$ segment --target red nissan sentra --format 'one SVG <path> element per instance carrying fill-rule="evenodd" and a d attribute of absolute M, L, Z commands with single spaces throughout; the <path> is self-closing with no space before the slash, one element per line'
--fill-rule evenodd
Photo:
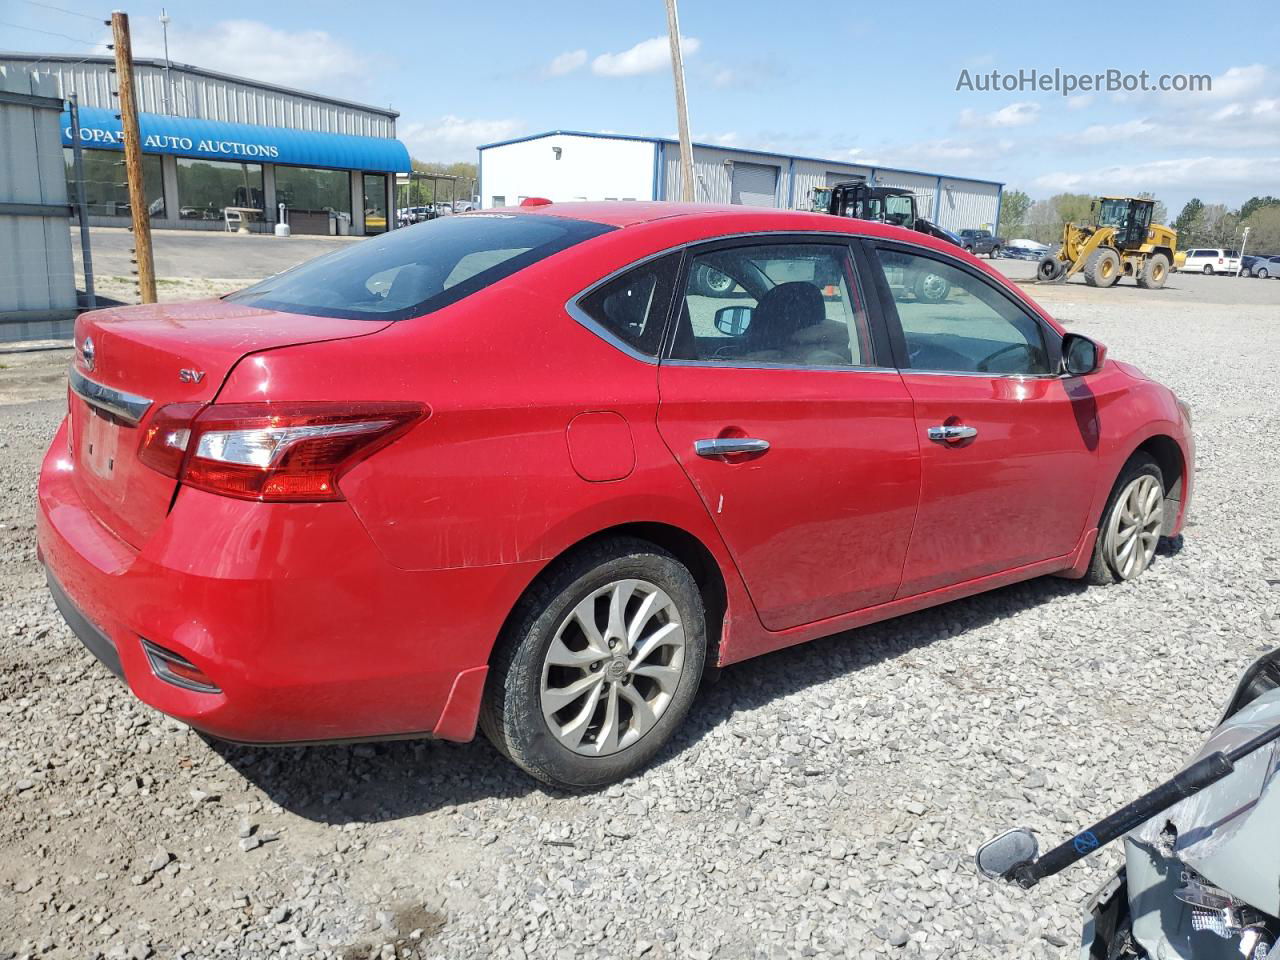
<path fill-rule="evenodd" d="M 1188 409 L 1172 393 L 1079 334 L 1067 333 L 1019 289 L 970 255 L 912 231 L 817 214 L 635 202 L 537 205 L 444 218 L 361 242 L 216 301 L 95 311 L 78 319 L 67 415 L 44 460 L 39 487 L 39 548 L 58 607 L 85 645 L 149 704 L 216 737 L 250 743 L 286 743 L 422 735 L 468 741 L 478 726 L 525 771 L 556 785 L 588 787 L 619 779 L 650 761 L 686 715 L 705 669 L 1046 573 L 1112 583 L 1141 575 L 1162 537 L 1181 530 L 1191 491 L 1194 453 Z"/>

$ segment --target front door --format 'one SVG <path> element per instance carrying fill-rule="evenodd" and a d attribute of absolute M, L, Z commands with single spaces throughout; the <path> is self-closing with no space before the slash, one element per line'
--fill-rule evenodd
<path fill-rule="evenodd" d="M 1057 377 L 1057 333 L 974 269 L 906 247 L 881 246 L 875 253 L 888 291 L 888 317 L 905 384 L 913 399 L 922 470 L 920 503 L 898 595 L 905 597 L 1071 553 L 1086 529 L 1094 482 L 1097 439 L 1096 412 L 1082 383 Z M 915 278 L 927 274 L 946 282 L 926 288 Z"/>
<path fill-rule="evenodd" d="M 839 242 L 756 242 L 701 247 L 688 256 L 668 353 L 660 365 L 658 425 L 661 435 L 686 472 L 727 543 L 764 625 L 771 630 L 785 629 L 890 600 L 897 589 L 918 495 L 919 456 L 910 395 L 888 360 L 885 336 L 875 346 L 847 245 Z"/>

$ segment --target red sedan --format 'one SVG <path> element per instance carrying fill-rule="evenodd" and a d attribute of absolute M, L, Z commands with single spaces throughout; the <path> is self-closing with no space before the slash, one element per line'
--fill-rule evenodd
<path fill-rule="evenodd" d="M 479 724 L 500 750 L 531 774 L 561 786 L 589 787 L 624 777 L 653 758 L 688 711 L 706 664 L 720 665 L 1045 573 L 1112 583 L 1142 574 L 1162 537 L 1180 532 L 1191 492 L 1194 454 L 1188 410 L 1172 393 L 1082 335 L 1067 333 L 1018 288 L 968 254 L 913 232 L 817 214 L 644 203 L 536 205 L 439 219 L 350 246 L 217 301 L 103 310 L 79 318 L 67 416 L 45 457 L 39 485 L 39 549 L 56 602 L 79 638 L 145 702 L 216 737 L 259 744 L 425 735 L 468 741 Z"/>

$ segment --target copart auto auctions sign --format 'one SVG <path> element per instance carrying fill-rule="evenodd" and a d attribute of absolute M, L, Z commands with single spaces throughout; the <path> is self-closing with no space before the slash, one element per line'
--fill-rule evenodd
<path fill-rule="evenodd" d="M 152 152 L 221 157 L 234 157 L 275 159 L 279 158 L 279 149 L 277 145 L 242 141 L 202 138 L 198 139 L 189 137 L 166 134 L 147 134 L 143 139 L 143 149 Z M 124 140 L 122 131 L 99 127 L 82 126 L 80 130 L 80 143 L 90 146 L 123 147 Z M 72 128 L 68 125 L 64 127 L 64 142 L 71 143 L 73 138 Z"/>

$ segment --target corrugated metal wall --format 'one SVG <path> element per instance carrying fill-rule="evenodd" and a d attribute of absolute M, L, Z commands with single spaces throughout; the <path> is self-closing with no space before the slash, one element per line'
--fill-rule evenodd
<path fill-rule="evenodd" d="M 165 69 L 138 63 L 134 71 L 139 109 L 143 112 L 334 133 L 389 138 L 395 136 L 395 121 L 392 117 L 314 98 L 190 72 L 176 66 L 169 72 L 173 92 L 166 109 Z M 70 64 L 44 60 L 36 69 L 55 77 L 65 95 L 78 92 L 82 106 L 116 109 L 114 79 L 108 63 L 96 62 Z M 30 61 L 0 58 L 0 64 L 15 70 L 31 69 Z"/>
<path fill-rule="evenodd" d="M 40 339 L 66 335 L 77 304 L 69 228 L 69 212 L 60 129 L 61 102 L 56 84 L 48 78 L 36 79 L 22 71 L 7 70 L 0 65 L 0 90 L 18 95 L 13 103 L 0 96 L 0 340 Z M 21 102 L 22 95 L 53 99 Z"/>
<path fill-rule="evenodd" d="M 999 185 L 943 177 L 941 199 L 938 211 L 938 221 L 941 226 L 952 231 L 969 228 L 986 228 L 994 231 L 998 213 L 1000 190 Z"/>
<path fill-rule="evenodd" d="M 789 159 L 694 145 L 695 202 L 704 203 L 730 204 L 732 195 L 732 165 L 734 161 L 772 166 L 778 168 L 776 205 L 785 205 Z M 664 199 L 678 200 L 681 196 L 680 150 L 677 144 L 666 143 L 665 147 L 666 165 L 664 183 Z"/>
<path fill-rule="evenodd" d="M 937 177 L 928 175 L 912 173 L 876 167 L 874 182 L 876 186 L 891 186 L 909 189 L 915 195 L 919 214 L 925 218 L 932 219 L 937 191 Z"/>

